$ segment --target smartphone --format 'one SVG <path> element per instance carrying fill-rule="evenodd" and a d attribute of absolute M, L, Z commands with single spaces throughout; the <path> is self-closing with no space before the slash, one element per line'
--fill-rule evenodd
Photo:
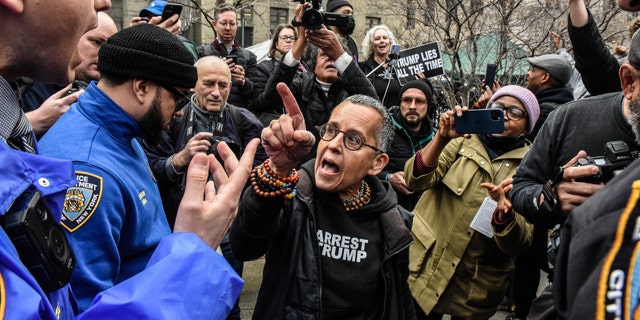
<path fill-rule="evenodd" d="M 503 110 L 495 108 L 491 108 L 489 109 L 472 109 L 465 112 L 461 117 L 455 116 L 455 131 L 462 134 L 468 133 L 473 134 L 478 134 L 501 133 L 504 131 L 504 115 Z"/>
<path fill-rule="evenodd" d="M 395 45 L 392 45 L 390 50 L 389 57 L 390 60 L 397 59 L 398 59 L 401 46 L 397 44 L 393 44 Z"/>
<path fill-rule="evenodd" d="M 229 54 L 226 56 L 226 60 L 227 59 L 231 58 L 232 59 L 234 64 L 237 64 L 237 55 L 233 54 Z"/>
<path fill-rule="evenodd" d="M 485 78 L 484 82 L 485 86 L 490 86 L 488 87 L 493 88 L 493 86 L 495 78 L 497 66 L 496 64 L 487 64 L 485 75 Z"/>
<path fill-rule="evenodd" d="M 164 21 L 176 14 L 180 15 L 183 7 L 181 4 L 175 3 L 167 3 L 164 8 L 162 14 L 162 20 L 160 21 Z"/>

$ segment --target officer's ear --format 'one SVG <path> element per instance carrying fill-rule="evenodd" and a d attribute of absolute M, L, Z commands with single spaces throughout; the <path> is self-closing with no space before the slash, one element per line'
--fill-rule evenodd
<path fill-rule="evenodd" d="M 22 13 L 24 8 L 24 4 L 22 0 L 0 0 L 0 3 L 9 10 L 17 14 L 21 14 Z"/>
<path fill-rule="evenodd" d="M 619 76 L 622 90 L 626 99 L 631 100 L 634 96 L 634 92 L 640 90 L 639 73 L 637 69 L 629 64 L 625 63 L 620 66 L 619 72 Z"/>
<path fill-rule="evenodd" d="M 136 101 L 140 105 L 145 105 L 152 106 L 152 102 L 155 98 L 157 94 L 157 90 L 160 90 L 160 86 L 155 83 L 151 81 L 140 79 L 135 78 L 131 80 L 131 89 Z"/>

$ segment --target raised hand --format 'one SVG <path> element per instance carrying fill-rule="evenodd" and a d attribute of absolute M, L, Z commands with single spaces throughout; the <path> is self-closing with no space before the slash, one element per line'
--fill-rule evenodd
<path fill-rule="evenodd" d="M 222 142 L 218 144 L 217 150 L 225 165 L 224 169 L 214 156 L 201 153 L 196 154 L 190 164 L 187 173 L 187 180 L 185 192 L 179 207 L 173 232 L 193 232 L 214 249 L 218 247 L 228 229 L 236 215 L 240 196 L 251 171 L 253 160 L 259 141 L 258 139 L 253 139 L 246 147 L 239 162 L 226 143 Z M 213 181 L 208 181 L 210 171 L 213 175 Z"/>
<path fill-rule="evenodd" d="M 280 116 L 279 120 L 273 120 L 268 127 L 264 128 L 261 135 L 262 140 L 262 144 L 269 158 L 271 163 L 270 167 L 283 176 L 287 175 L 291 169 L 295 168 L 301 159 L 308 154 L 314 145 L 316 140 L 312 133 L 306 130 L 304 118 L 295 98 L 288 87 L 283 83 L 278 83 L 277 89 L 283 101 L 287 113 Z"/>

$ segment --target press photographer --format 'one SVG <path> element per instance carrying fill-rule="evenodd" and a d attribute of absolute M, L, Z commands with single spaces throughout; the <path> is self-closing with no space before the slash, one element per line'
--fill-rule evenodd
<path fill-rule="evenodd" d="M 599 174 L 600 168 L 596 165 L 574 166 L 582 157 L 603 155 L 603 145 L 609 142 L 619 140 L 627 144 L 631 151 L 640 150 L 632 127 L 633 117 L 638 111 L 637 90 L 633 90 L 638 84 L 638 71 L 634 66 L 640 66 L 640 39 L 633 37 L 628 64 L 624 64 L 620 67 L 619 76 L 624 91 L 599 95 L 570 102 L 563 105 L 550 114 L 538 134 L 531 150 L 523 160 L 516 173 L 510 194 L 514 209 L 521 213 L 539 229 L 553 229 L 557 224 L 564 225 L 567 216 L 574 217 L 570 212 L 577 208 L 582 208 L 582 204 L 604 187 L 603 183 L 596 184 L 575 180 Z M 547 302 L 550 306 L 555 302 L 562 303 L 566 301 L 554 300 L 551 296 L 551 287 L 548 287 L 534 303 L 533 310 L 537 303 Z M 546 247 L 534 248 L 539 267 L 548 266 Z M 607 185 L 623 178 L 625 174 L 613 179 Z M 581 239 L 587 243 L 591 240 Z M 579 280 L 584 281 L 586 276 Z"/>
<path fill-rule="evenodd" d="M 322 9 L 322 0 L 295 0 L 293 1 L 302 4 L 308 3 L 310 5 L 305 5 L 305 11 L 301 19 L 298 21 L 294 18 L 291 23 L 294 26 L 302 25 L 308 30 L 317 30 L 324 25 L 339 36 L 340 40 L 345 43 L 348 50 L 355 62 L 359 63 L 358 48 L 356 42 L 351 36 L 355 29 L 354 9 L 350 2 L 345 0 L 331 0 L 327 1 L 326 11 Z"/>

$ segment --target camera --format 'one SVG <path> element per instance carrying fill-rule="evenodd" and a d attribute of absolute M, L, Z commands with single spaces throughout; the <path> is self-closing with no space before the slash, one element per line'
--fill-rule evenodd
<path fill-rule="evenodd" d="M 223 141 L 228 145 L 231 150 L 236 156 L 239 160 L 242 154 L 242 147 L 236 142 L 229 138 L 222 136 L 217 136 L 215 135 L 206 139 L 212 144 L 206 154 L 213 154 L 222 165 L 224 163 L 222 159 L 218 153 L 217 148 L 218 144 Z"/>
<path fill-rule="evenodd" d="M 55 219 L 40 192 L 31 186 L 16 199 L 5 215 L 3 227 L 16 248 L 22 262 L 28 269 L 45 292 L 50 292 L 65 286 L 69 281 L 75 266 L 75 257 L 66 237 L 65 233 Z"/>
<path fill-rule="evenodd" d="M 312 7 L 306 9 L 306 10 L 303 14 L 301 24 L 306 28 L 304 29 L 313 30 L 320 29 L 323 24 L 328 26 L 345 27 L 349 26 L 353 17 L 347 14 L 327 13 L 321 7 L 321 0 L 311 0 Z M 310 0 L 298 0 L 302 4 Z"/>
<path fill-rule="evenodd" d="M 82 89 L 83 90 L 87 88 L 88 87 L 88 83 L 85 82 L 80 80 L 74 80 L 71 88 L 63 93 L 61 97 L 63 98 L 76 92 Z"/>
<path fill-rule="evenodd" d="M 575 179 L 575 181 L 593 183 L 595 184 L 607 182 L 619 173 L 638 157 L 640 152 L 636 151 L 631 151 L 628 146 L 624 141 L 617 140 L 605 143 L 604 156 L 590 157 L 580 158 L 573 166 L 577 166 L 595 165 L 599 167 L 599 172 L 591 176 Z"/>

